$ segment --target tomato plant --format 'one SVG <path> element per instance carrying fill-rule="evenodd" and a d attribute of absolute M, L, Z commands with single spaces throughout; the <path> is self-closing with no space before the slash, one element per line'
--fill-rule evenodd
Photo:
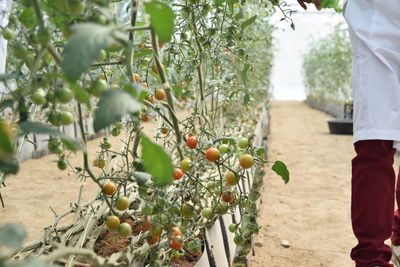
<path fill-rule="evenodd" d="M 10 22 L 2 30 L 2 34 L 9 42 L 9 55 L 6 74 L 2 77 L 8 90 L 5 98 L 0 100 L 0 112 L 8 108 L 13 110 L 12 116 L 0 120 L 0 169 L 10 174 L 18 171 L 18 164 L 12 160 L 17 151 L 16 136 L 7 133 L 6 121 L 15 126 L 20 137 L 36 134 L 49 134 L 48 150 L 59 155 L 58 167 L 64 170 L 68 165 L 75 176 L 99 186 L 99 194 L 90 204 L 71 207 L 70 213 L 76 213 L 71 227 L 64 231 L 55 223 L 46 241 L 42 253 L 53 253 L 57 248 L 50 245 L 63 240 L 71 246 L 77 245 L 78 240 L 86 240 L 113 230 L 120 237 L 128 237 L 130 242 L 120 257 L 128 265 L 133 265 L 135 260 L 143 257 L 151 267 L 159 263 L 163 266 L 170 266 L 177 254 L 200 250 L 208 226 L 221 216 L 239 209 L 240 222 L 234 232 L 245 240 L 255 231 L 247 217 L 254 219 L 257 214 L 254 201 L 260 196 L 258 190 L 246 191 L 241 181 L 250 181 L 249 177 L 267 161 L 263 157 L 262 148 L 255 147 L 252 137 L 259 108 L 267 101 L 272 58 L 272 25 L 268 22 L 273 9 L 271 2 L 247 1 L 146 1 L 60 0 L 54 1 L 20 0 L 9 14 Z M 96 133 L 104 134 L 95 155 L 88 148 L 87 143 L 90 127 Z M 73 128 L 80 136 L 78 142 L 58 130 L 60 126 Z M 82 162 L 78 164 L 69 161 L 68 154 L 82 150 Z M 289 178 L 284 165 L 276 164 L 274 170 Z M 114 140 L 121 140 L 121 149 L 114 145 Z M 155 127 L 153 137 L 147 127 Z M 88 127 L 88 120 L 93 118 L 93 124 Z M 1 176 L 0 184 L 6 179 Z"/>

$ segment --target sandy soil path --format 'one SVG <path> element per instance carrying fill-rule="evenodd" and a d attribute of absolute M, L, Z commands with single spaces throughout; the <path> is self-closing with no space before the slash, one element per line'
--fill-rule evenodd
<path fill-rule="evenodd" d="M 271 106 L 271 133 L 269 141 L 269 160 L 282 160 L 287 164 L 291 173 L 291 181 L 286 185 L 273 173 L 269 171 L 265 178 L 259 222 L 262 228 L 256 239 L 255 255 L 250 267 L 315 267 L 319 266 L 340 267 L 355 266 L 349 257 L 349 252 L 355 244 L 350 221 L 350 190 L 351 160 L 355 155 L 353 149 L 351 136 L 331 135 L 328 130 L 326 120 L 330 116 L 322 112 L 312 109 L 303 103 L 291 101 L 272 101 Z M 291 248 L 283 248 L 280 244 L 281 240 L 288 240 Z M 397 157 L 395 166 L 399 166 L 399 158 Z"/>

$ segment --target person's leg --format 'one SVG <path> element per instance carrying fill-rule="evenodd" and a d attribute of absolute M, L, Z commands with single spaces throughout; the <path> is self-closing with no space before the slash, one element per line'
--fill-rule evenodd
<path fill-rule="evenodd" d="M 367 267 L 376 266 L 387 267 L 392 266 L 389 262 L 391 258 L 391 248 L 383 243 L 391 237 L 393 221 L 394 201 L 395 174 L 393 168 L 393 159 L 395 151 L 393 148 L 393 141 L 379 140 L 363 140 L 355 143 L 354 146 L 357 154 L 352 163 L 352 194 L 351 215 L 354 234 L 358 240 L 357 246 L 352 249 L 351 257 L 356 263 L 356 267 Z"/>
<path fill-rule="evenodd" d="M 391 241 L 394 246 L 400 246 L 400 209 L 399 211 L 400 205 L 400 170 L 399 173 L 396 185 L 396 200 L 398 208 L 394 213 L 393 230 Z"/>

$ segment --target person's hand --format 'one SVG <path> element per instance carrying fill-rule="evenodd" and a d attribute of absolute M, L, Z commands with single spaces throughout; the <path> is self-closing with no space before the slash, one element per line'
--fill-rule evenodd
<path fill-rule="evenodd" d="M 307 7 L 305 3 L 314 3 L 317 9 L 320 10 L 321 8 L 321 0 L 297 0 L 300 5 L 301 5 L 306 11 Z"/>

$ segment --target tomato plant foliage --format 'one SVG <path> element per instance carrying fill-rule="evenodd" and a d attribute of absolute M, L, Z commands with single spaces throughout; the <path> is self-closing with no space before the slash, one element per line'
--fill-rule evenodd
<path fill-rule="evenodd" d="M 97 237 L 110 229 L 121 238 L 129 237 L 130 243 L 118 257 L 109 257 L 109 261 L 120 259 L 129 267 L 138 259 L 145 259 L 148 266 L 171 266 L 177 256 L 185 254 L 189 251 L 198 252 L 207 227 L 226 214 L 241 214 L 234 232 L 241 245 L 246 244 L 258 229 L 253 222 L 257 212 L 255 203 L 260 196 L 261 166 L 265 161 L 263 148 L 256 147 L 253 134 L 260 111 L 268 100 L 273 52 L 272 26 L 268 21 L 274 9 L 270 1 L 214 1 L 194 0 L 152 1 L 60 0 L 49 1 L 29 0 L 18 0 L 9 15 L 10 21 L 2 33 L 9 41 L 6 73 L 0 77 L 6 88 L 0 102 L 0 169 L 5 173 L 0 176 L 0 185 L 9 177 L 5 174 L 18 172 L 17 153 L 25 141 L 36 142 L 29 139 L 32 134 L 48 136 L 48 150 L 58 156 L 57 167 L 98 186 L 99 194 L 90 204 L 80 206 L 71 227 L 64 231 L 55 222 L 45 242 L 38 242 L 40 248 L 56 260 L 65 256 L 52 245 L 61 241 L 70 246 L 78 246 L 78 240 L 96 242 Z M 95 132 L 105 134 L 96 151 L 88 151 L 87 141 L 91 126 Z M 275 162 L 273 168 L 287 183 L 289 174 L 283 162 Z M 75 256 L 90 257 L 100 265 L 105 259 L 83 249 L 76 251 Z M 85 233 L 85 238 L 80 238 L 82 231 L 78 229 L 89 219 L 95 221 Z M 78 150 L 82 150 L 82 160 L 78 165 L 68 157 Z M 72 140 L 66 133 L 66 129 L 72 129 L 80 141 Z M 244 186 L 253 175 L 254 187 L 247 190 Z M 107 218 L 112 218 L 115 224 L 107 228 Z M 115 140 L 121 140 L 121 149 L 114 145 Z M 8 232 L 18 237 L 17 232 L 10 228 Z M 228 185 L 224 174 L 230 171 Z"/>

